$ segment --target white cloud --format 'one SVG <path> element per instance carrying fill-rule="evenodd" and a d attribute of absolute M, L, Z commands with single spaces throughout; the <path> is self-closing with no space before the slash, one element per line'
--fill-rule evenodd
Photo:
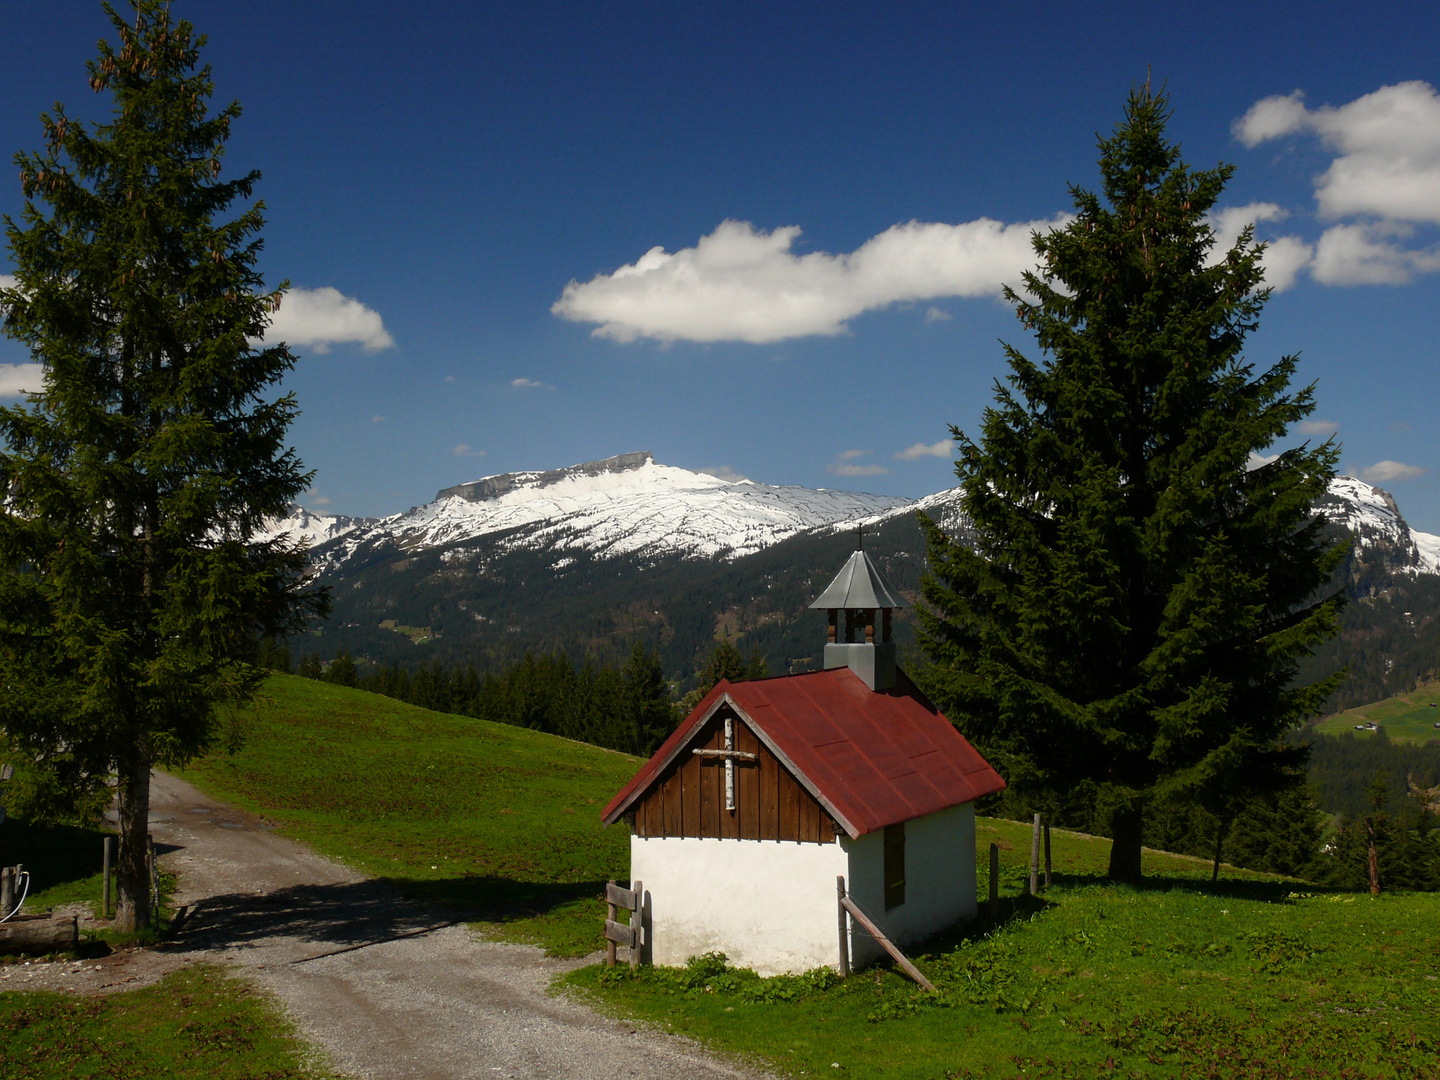
<path fill-rule="evenodd" d="M 730 483 L 746 482 L 748 478 L 737 472 L 729 465 L 701 468 L 697 472 L 715 477 Z"/>
<path fill-rule="evenodd" d="M 1031 232 L 1065 224 L 1070 219 L 1063 214 L 1052 220 L 1007 224 L 984 218 L 956 225 L 913 221 L 891 227 L 849 254 L 794 253 L 791 248 L 802 230 L 793 225 L 766 232 L 745 221 L 726 220 L 694 246 L 672 253 L 655 246 L 635 262 L 586 282 L 571 281 L 551 309 L 555 316 L 599 324 L 593 334 L 624 343 L 644 337 L 661 341 L 768 343 L 796 337 L 845 333 L 848 319 L 888 305 L 950 297 L 998 296 L 1003 282 L 1019 286 L 1021 273 L 1035 264 Z"/>
<path fill-rule="evenodd" d="M 456 456 L 467 457 L 481 457 L 487 453 L 483 450 L 473 450 L 467 444 L 461 443 L 453 447 L 451 453 Z"/>
<path fill-rule="evenodd" d="M 925 315 L 925 322 L 928 324 L 939 322 L 950 321 L 955 317 L 951 314 L 935 306 L 931 306 L 927 308 Z"/>
<path fill-rule="evenodd" d="M 1383 284 L 1402 285 L 1411 281 L 1416 274 L 1440 270 L 1440 252 L 1407 250 L 1395 243 L 1393 238 L 1408 236 L 1409 228 L 1395 223 L 1384 222 L 1338 225 L 1327 229 L 1318 243 L 1311 273 L 1316 280 L 1331 285 Z"/>
<path fill-rule="evenodd" d="M 1248 147 L 1293 135 L 1315 135 L 1337 154 L 1326 169 L 1313 179 L 1319 216 L 1334 221 L 1357 217 L 1364 220 L 1338 224 L 1326 230 L 1314 250 L 1311 272 L 1316 280 L 1328 285 L 1406 284 L 1417 274 L 1440 271 L 1440 249 L 1407 249 L 1411 223 L 1440 224 L 1440 95 L 1431 84 L 1417 80 L 1382 87 L 1343 106 L 1306 107 L 1302 91 L 1261 100 L 1233 125 L 1234 134 Z M 1292 265 L 1304 254 L 1298 249 L 1276 254 L 1278 282 L 1280 261 Z"/>
<path fill-rule="evenodd" d="M 18 398 L 34 392 L 39 392 L 43 387 L 43 366 L 37 363 L 22 363 L 20 364 L 0 364 L 0 398 Z"/>
<path fill-rule="evenodd" d="M 1322 217 L 1338 218 L 1360 214 L 1398 220 L 1440 223 L 1440 94 L 1428 83 L 1416 80 L 1383 87 L 1340 107 L 1306 108 L 1300 90 L 1284 97 L 1270 97 L 1256 103 L 1234 126 L 1235 133 L 1247 146 L 1293 134 L 1314 133 L 1340 154 L 1316 181 L 1316 195 Z"/>
<path fill-rule="evenodd" d="M 332 501 L 327 497 L 321 497 L 316 497 L 309 500 L 311 506 L 321 507 L 328 506 Z"/>
<path fill-rule="evenodd" d="M 1336 434 L 1340 425 L 1331 421 L 1322 419 L 1304 421 L 1297 425 L 1295 430 L 1300 434 L 1315 436 Z"/>
<path fill-rule="evenodd" d="M 1359 477 L 1369 483 L 1377 484 L 1417 478 L 1426 472 L 1425 468 L 1405 464 L 1391 460 L 1384 460 L 1363 469 Z"/>
<path fill-rule="evenodd" d="M 370 418 L 372 423 L 382 423 L 386 421 L 386 417 L 379 415 L 374 415 Z"/>
<path fill-rule="evenodd" d="M 395 342 L 384 326 L 380 314 L 357 300 L 345 296 L 336 289 L 328 286 L 313 290 L 293 288 L 286 293 L 268 328 L 263 340 L 267 343 L 285 342 L 292 346 L 307 346 L 320 353 L 327 352 L 334 344 L 359 344 L 367 353 L 393 347 Z"/>
<path fill-rule="evenodd" d="M 838 454 L 835 460 L 827 466 L 827 471 L 833 475 L 848 477 L 863 477 L 888 474 L 889 470 L 885 467 L 876 463 L 862 464 L 857 459 L 869 456 L 872 451 L 855 449 L 849 449 Z"/>
<path fill-rule="evenodd" d="M 925 457 L 950 458 L 955 444 L 953 439 L 946 438 L 932 444 L 917 443 L 902 451 L 896 453 L 894 457 L 898 460 L 914 461 Z"/>
<path fill-rule="evenodd" d="M 554 389 L 548 384 L 526 378 L 516 378 L 511 380 L 510 385 L 515 388 L 522 389 Z"/>
<path fill-rule="evenodd" d="M 1268 221 L 1282 221 L 1289 213 L 1275 203 L 1258 202 L 1243 206 L 1227 208 L 1210 214 L 1209 223 L 1217 238 L 1207 258 L 1207 265 L 1214 266 L 1221 262 L 1238 239 L 1245 227 Z M 1266 249 L 1262 256 L 1265 284 L 1278 292 L 1283 292 L 1294 284 L 1299 274 L 1312 260 L 1315 248 L 1296 236 L 1282 236 L 1274 239 L 1265 239 Z"/>
<path fill-rule="evenodd" d="M 456 380 L 455 376 L 451 375 L 446 375 L 443 380 L 446 383 L 454 383 Z"/>
<path fill-rule="evenodd" d="M 0 274 L 0 289 L 5 289 L 16 288 L 17 280 L 13 275 L 5 274 Z"/>

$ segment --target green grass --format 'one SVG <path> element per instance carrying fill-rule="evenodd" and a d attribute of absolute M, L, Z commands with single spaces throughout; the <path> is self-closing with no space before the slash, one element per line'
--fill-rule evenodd
<path fill-rule="evenodd" d="M 1350 731 L 1358 737 L 1369 737 L 1374 732 L 1356 731 L 1355 725 L 1371 722 L 1383 725 L 1390 740 L 1418 743 L 1440 738 L 1440 729 L 1435 726 L 1440 720 L 1440 680 L 1421 685 L 1411 692 L 1336 714 L 1317 724 L 1317 730 L 1333 736 Z"/>
<path fill-rule="evenodd" d="M 1303 884 L 1227 869 L 1213 892 L 1204 860 L 1146 851 L 1144 888 L 1135 889 L 1103 883 L 1109 841 L 1057 831 L 1053 834 L 1055 885 L 1037 900 L 1020 895 L 1028 866 L 1029 826 L 983 818 L 976 824 L 980 890 L 988 889 L 988 843 L 1002 842 L 1000 920 L 966 926 L 911 953 L 939 992 L 931 996 L 888 968 L 871 968 L 842 981 L 829 972 L 765 980 L 697 959 L 686 969 L 643 969 L 633 980 L 625 968 L 586 967 L 563 981 L 605 1011 L 669 1028 L 793 1076 L 850 1075 L 888 1078 L 1153 1076 L 1199 1078 L 1434 1077 L 1440 1057 L 1440 905 L 1429 895 L 1310 895 Z"/>
<path fill-rule="evenodd" d="M 213 966 L 195 965 L 173 974 L 152 987 L 101 997 L 78 997 L 62 993 L 0 993 L 0 1080 L 78 1080 L 103 1077 L 112 1080 L 318 1080 L 335 1076 L 316 1062 L 278 1010 L 236 976 Z"/>
<path fill-rule="evenodd" d="M 244 715 L 245 744 L 236 754 L 215 753 L 181 774 L 206 792 L 277 821 L 280 831 L 371 876 L 391 880 L 411 894 L 457 906 L 478 919 L 503 924 L 503 936 L 542 944 L 554 955 L 582 955 L 602 945 L 603 906 L 600 899 L 606 879 L 628 877 L 628 831 L 623 825 L 601 828 L 598 813 L 641 763 L 626 755 L 524 729 L 425 710 L 373 694 L 280 674 L 267 681 L 260 701 Z"/>

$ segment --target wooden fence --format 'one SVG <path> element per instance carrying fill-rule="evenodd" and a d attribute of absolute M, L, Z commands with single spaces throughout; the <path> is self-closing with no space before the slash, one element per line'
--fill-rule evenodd
<path fill-rule="evenodd" d="M 629 961 L 632 971 L 638 966 L 643 934 L 643 881 L 633 881 L 630 889 L 621 888 L 612 879 L 606 886 L 607 915 L 604 932 L 607 943 L 607 967 L 614 967 L 617 957 L 617 945 L 625 945 L 629 950 Z M 627 925 L 616 921 L 620 908 L 630 912 Z"/>

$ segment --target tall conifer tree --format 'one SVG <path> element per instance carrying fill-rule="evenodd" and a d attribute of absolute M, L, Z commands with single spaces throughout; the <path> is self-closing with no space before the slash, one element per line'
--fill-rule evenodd
<path fill-rule="evenodd" d="M 926 522 L 930 562 L 919 636 L 930 658 L 926 688 L 1005 774 L 1020 797 L 1055 806 L 1082 800 L 1112 828 L 1111 877 L 1138 880 L 1143 807 L 1158 793 L 1226 807 L 1238 791 L 1283 783 L 1300 753 L 1281 745 L 1282 733 L 1320 705 L 1334 681 L 1293 686 L 1297 661 L 1334 631 L 1338 598 L 1323 595 L 1343 552 L 1326 544 L 1311 508 L 1332 475 L 1338 452 L 1332 443 L 1288 449 L 1258 468 L 1256 457 L 1313 410 L 1313 387 L 1289 391 L 1297 360 L 1290 355 L 1258 373 L 1243 357 L 1243 345 L 1266 300 L 1260 246 L 1248 230 L 1223 254 L 1207 219 L 1233 169 L 1191 170 L 1165 136 L 1168 100 L 1146 86 L 1131 93 L 1116 132 L 1100 141 L 1101 195 L 1071 187 L 1076 216 L 1070 224 L 1035 238 L 1039 272 L 1024 275 L 1024 293 L 1005 293 L 1045 356 L 1039 362 L 1006 344 L 1010 374 L 984 415 L 978 444 L 954 427 L 964 505 L 979 538 L 971 551 Z"/>
<path fill-rule="evenodd" d="M 0 482 L 6 494 L 0 540 L 0 733 L 32 753 L 40 783 L 54 807 L 117 782 L 120 818 L 118 923 L 141 926 L 151 917 L 145 850 L 151 765 L 180 763 L 204 749 L 217 736 L 216 707 L 248 698 L 262 677 L 257 642 L 323 607 L 323 597 L 303 590 L 304 551 L 292 543 L 253 541 L 265 517 L 281 513 L 309 480 L 284 440 L 297 408 L 292 398 L 266 396 L 295 362 L 285 346 L 256 347 L 282 294 L 265 291 L 257 268 L 262 204 L 225 216 L 232 204 L 249 198 L 259 173 L 221 180 L 221 155 L 239 104 L 210 113 L 211 73 L 198 59 L 204 41 L 157 0 L 136 0 L 129 19 L 104 4 L 119 42 L 88 63 L 91 89 L 112 99 L 109 120 L 88 128 L 59 107 L 42 118 L 46 150 L 17 156 L 26 203 L 21 224 L 5 219 L 17 285 L 0 293 L 7 333 L 27 345 L 44 373 L 27 406 L 0 409 Z"/>

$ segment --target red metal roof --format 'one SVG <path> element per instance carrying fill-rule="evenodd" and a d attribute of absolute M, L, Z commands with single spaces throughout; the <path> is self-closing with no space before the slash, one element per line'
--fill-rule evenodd
<path fill-rule="evenodd" d="M 847 667 L 822 671 L 732 684 L 723 680 L 699 704 L 602 812 L 602 821 L 612 823 L 650 787 L 726 700 L 852 837 L 972 801 L 1005 788 L 1004 780 L 900 670 L 893 690 L 873 691 Z"/>

